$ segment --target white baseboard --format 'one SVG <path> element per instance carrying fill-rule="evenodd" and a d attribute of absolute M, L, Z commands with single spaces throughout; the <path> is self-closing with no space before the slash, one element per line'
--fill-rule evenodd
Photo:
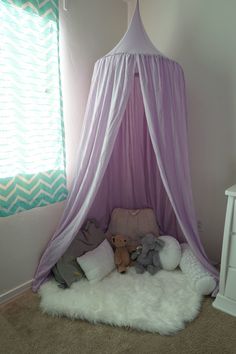
<path fill-rule="evenodd" d="M 31 285 L 32 285 L 33 279 L 30 280 L 6 292 L 0 295 L 0 305 L 4 303 L 8 302 L 12 300 L 16 297 L 24 292 L 29 289 L 30 289 Z"/>

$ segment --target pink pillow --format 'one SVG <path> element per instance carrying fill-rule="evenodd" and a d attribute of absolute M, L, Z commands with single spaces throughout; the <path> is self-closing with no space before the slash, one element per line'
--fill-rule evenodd
<path fill-rule="evenodd" d="M 112 213 L 111 218 L 108 229 L 106 235 L 109 241 L 111 241 L 111 236 L 114 235 L 119 234 L 123 235 L 127 237 L 130 245 L 136 245 L 140 244 L 140 238 L 146 234 L 151 233 L 159 237 L 159 230 L 154 212 L 151 208 L 137 209 L 131 209 L 115 208 Z"/>

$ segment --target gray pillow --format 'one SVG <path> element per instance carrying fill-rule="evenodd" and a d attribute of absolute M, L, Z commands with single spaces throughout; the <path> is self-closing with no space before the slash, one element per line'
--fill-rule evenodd
<path fill-rule="evenodd" d="M 52 271 L 53 275 L 56 280 L 60 285 L 60 287 L 65 288 L 70 287 L 72 283 L 81 279 L 84 277 L 84 273 L 82 269 L 77 262 L 76 259 L 70 256 L 64 255 L 59 260 L 53 268 Z"/>
<path fill-rule="evenodd" d="M 84 227 L 80 230 L 65 253 L 65 255 L 72 256 L 75 258 L 79 257 L 86 253 L 86 252 L 91 251 L 97 247 L 106 237 L 105 234 L 102 229 L 98 227 L 98 225 L 96 221 L 92 219 L 93 220 L 88 220 Z"/>
<path fill-rule="evenodd" d="M 58 261 L 54 267 L 52 268 L 52 272 L 56 280 L 62 288 L 70 287 L 72 283 L 79 280 L 84 276 L 84 272 L 77 262 L 76 258 L 81 256 L 88 252 L 93 250 L 104 241 L 105 237 L 105 233 L 98 226 L 96 220 L 88 220 L 82 229 L 78 233 L 62 257 Z"/>

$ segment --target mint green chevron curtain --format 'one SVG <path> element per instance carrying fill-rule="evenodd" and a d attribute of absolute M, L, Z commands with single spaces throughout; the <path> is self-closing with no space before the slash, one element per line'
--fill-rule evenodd
<path fill-rule="evenodd" d="M 8 216 L 29 209 L 46 205 L 64 200 L 67 196 L 65 166 L 64 128 L 63 124 L 60 79 L 58 37 L 58 1 L 52 0 L 0 0 L 0 216 Z"/>

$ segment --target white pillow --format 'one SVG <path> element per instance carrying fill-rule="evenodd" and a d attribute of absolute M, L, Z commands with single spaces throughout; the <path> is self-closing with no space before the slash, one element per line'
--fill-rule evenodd
<path fill-rule="evenodd" d="M 90 251 L 79 257 L 77 257 L 77 261 L 83 270 L 87 278 L 91 282 L 96 282 L 100 280 L 110 273 L 115 268 L 114 257 L 114 252 L 106 238 L 98 247 L 91 251 Z"/>
<path fill-rule="evenodd" d="M 163 269 L 168 270 L 174 270 L 179 264 L 181 257 L 181 248 L 179 243 L 174 237 L 170 236 L 159 236 L 158 239 L 162 239 L 165 243 L 163 248 L 159 251 L 159 255 L 160 259 Z"/>
<path fill-rule="evenodd" d="M 217 285 L 216 281 L 210 273 L 206 271 L 199 261 L 195 256 L 187 243 L 182 243 L 181 246 L 182 252 L 182 256 L 180 262 L 180 268 L 187 277 L 191 284 L 193 289 L 199 294 L 203 295 L 207 295 L 211 294 Z"/>

